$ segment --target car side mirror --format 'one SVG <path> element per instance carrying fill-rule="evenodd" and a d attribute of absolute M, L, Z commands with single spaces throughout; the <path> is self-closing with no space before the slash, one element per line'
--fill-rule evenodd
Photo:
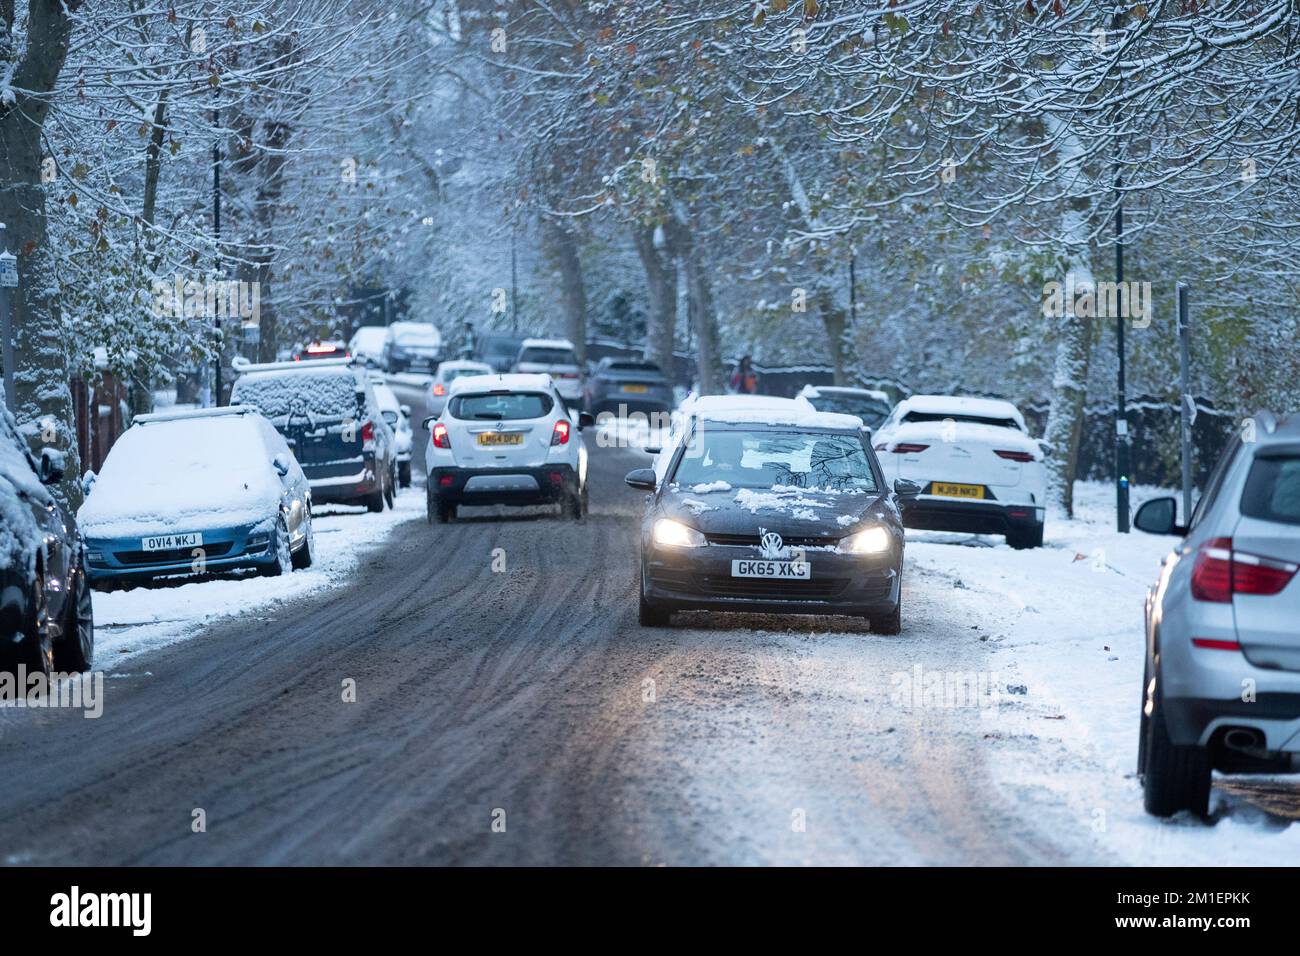
<path fill-rule="evenodd" d="M 97 476 L 93 470 L 87 470 L 82 477 L 81 484 L 83 495 L 88 495 L 96 482 Z"/>
<path fill-rule="evenodd" d="M 409 419 L 411 414 L 411 408 L 409 404 L 401 404 L 400 409 L 402 414 L 405 418 Z"/>
<path fill-rule="evenodd" d="M 65 462 L 63 452 L 50 448 L 44 448 L 41 452 L 39 467 L 39 479 L 43 485 L 51 485 L 57 483 L 63 479 L 65 471 Z"/>
<path fill-rule="evenodd" d="M 1187 528 L 1176 523 L 1177 503 L 1175 497 L 1165 496 L 1146 501 L 1138 508 L 1133 521 L 1134 527 L 1148 533 L 1162 535 L 1186 535 Z"/>
<path fill-rule="evenodd" d="M 429 431 L 431 428 L 431 424 L 436 420 L 436 416 L 428 416 L 423 419 L 421 424 L 422 430 Z"/>
<path fill-rule="evenodd" d="M 662 452 L 662 447 L 652 446 L 647 446 L 643 449 L 646 454 L 651 455 L 657 455 Z"/>
<path fill-rule="evenodd" d="M 644 468 L 631 471 L 625 477 L 625 483 L 632 488 L 653 492 L 657 485 L 657 478 L 653 469 Z"/>
<path fill-rule="evenodd" d="M 1051 443 L 1043 439 L 1034 439 L 1045 457 L 1051 456 L 1053 448 Z"/>
<path fill-rule="evenodd" d="M 283 453 L 277 453 L 273 458 L 271 463 L 280 477 L 284 477 L 288 474 L 290 465 L 286 455 Z"/>
<path fill-rule="evenodd" d="M 579 430 L 595 425 L 595 420 L 594 416 L 587 412 L 580 412 L 578 418 L 578 426 Z"/>
<path fill-rule="evenodd" d="M 897 478 L 893 484 L 893 490 L 896 495 L 903 498 L 913 498 L 919 495 L 922 490 L 922 486 L 918 483 L 912 480 L 904 478 Z"/>

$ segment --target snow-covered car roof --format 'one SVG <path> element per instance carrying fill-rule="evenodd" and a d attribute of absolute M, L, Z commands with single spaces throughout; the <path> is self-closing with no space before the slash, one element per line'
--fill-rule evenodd
<path fill-rule="evenodd" d="M 681 403 L 680 410 L 683 414 L 708 416 L 733 410 L 740 411 L 796 411 L 807 412 L 813 409 L 805 400 L 762 395 L 747 395 L 727 394 L 725 395 L 691 396 Z"/>
<path fill-rule="evenodd" d="M 481 391 L 550 391 L 553 387 L 552 376 L 542 373 L 506 373 L 502 374 L 463 376 L 453 380 L 449 388 L 450 393 Z"/>
<path fill-rule="evenodd" d="M 274 522 L 283 488 L 272 466 L 266 440 L 267 423 L 261 416 L 246 410 L 242 413 L 156 416 L 152 421 L 134 423 L 115 442 L 77 517 L 86 536 L 123 537 L 170 531 L 194 531 Z"/>
<path fill-rule="evenodd" d="M 360 367 L 344 361 L 322 360 L 303 363 L 278 363 L 262 366 L 250 366 L 242 370 L 232 389 L 232 401 L 253 406 L 269 419 L 276 420 L 302 406 L 301 410 L 317 417 L 344 417 L 357 411 L 357 391 L 365 390 Z"/>
<path fill-rule="evenodd" d="M 425 340 L 437 344 L 441 344 L 442 339 L 440 331 L 432 323 L 408 321 L 397 321 L 386 327 L 388 336 L 394 338 L 408 338 Z"/>
<path fill-rule="evenodd" d="M 806 384 L 800 392 L 798 396 L 809 398 L 824 394 L 833 395 L 837 394 L 868 397 L 875 400 L 888 403 L 890 398 L 884 391 L 856 387 L 838 386 L 831 386 Z"/>
<path fill-rule="evenodd" d="M 967 415 L 990 418 L 1009 418 L 1016 422 L 1021 429 L 1027 431 L 1025 421 L 1021 413 L 1015 405 L 1006 400 L 959 396 L 931 395 L 913 395 L 900 402 L 896 410 L 897 417 L 901 419 L 909 412 L 940 415 Z"/>
<path fill-rule="evenodd" d="M 377 403 L 381 410 L 388 410 L 400 413 L 401 407 L 401 402 L 391 388 L 385 383 L 374 383 L 373 388 Z"/>
<path fill-rule="evenodd" d="M 491 374 L 495 371 L 489 363 L 473 360 L 448 360 L 440 363 L 438 369 L 439 375 L 444 371 L 455 371 L 460 370 L 477 371 L 481 371 L 487 374 Z"/>
<path fill-rule="evenodd" d="M 230 406 L 184 409 L 177 409 L 161 412 L 136 415 L 133 420 L 134 424 L 146 424 L 170 421 L 200 419 L 204 419 L 251 414 L 258 414 L 258 410 L 255 406 L 238 404 Z"/>
<path fill-rule="evenodd" d="M 753 408 L 733 407 L 710 412 L 694 412 L 695 417 L 708 423 L 725 424 L 752 424 L 809 428 L 818 428 L 844 430 L 861 430 L 865 425 L 859 417 L 840 413 L 820 412 L 800 403 L 791 402 L 791 408 Z"/>
<path fill-rule="evenodd" d="M 574 349 L 574 345 L 570 340 L 561 338 L 525 338 L 520 345 L 520 349 L 533 348 Z"/>
<path fill-rule="evenodd" d="M 378 350 L 382 345 L 388 330 L 386 326 L 362 326 L 357 329 L 350 340 L 353 349 L 364 348 Z"/>

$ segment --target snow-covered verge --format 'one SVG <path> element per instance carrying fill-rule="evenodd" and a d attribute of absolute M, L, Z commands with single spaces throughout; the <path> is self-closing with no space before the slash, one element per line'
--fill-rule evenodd
<path fill-rule="evenodd" d="M 1211 806 L 1212 826 L 1188 818 L 1163 822 L 1145 815 L 1135 769 L 1143 658 L 1143 601 L 1175 539 L 1115 531 L 1114 487 L 1100 482 L 1076 485 L 1076 519 L 1050 516 L 1043 550 L 1012 551 L 997 537 L 909 531 L 908 562 L 952 578 L 955 596 L 977 617 L 1003 621 L 991 636 L 993 670 L 1013 691 L 1003 697 L 988 729 L 1000 739 L 993 765 L 1000 786 L 1009 793 L 1035 796 L 1065 805 L 1080 828 L 1074 836 L 1130 863 L 1154 865 L 1271 865 L 1300 863 L 1300 827 L 1288 824 L 1300 802 L 1300 777 L 1216 777 Z M 1161 493 L 1154 489 L 1133 489 L 1134 505 Z M 1265 803 L 1280 807 L 1278 814 L 1263 811 Z"/>
<path fill-rule="evenodd" d="M 96 629 L 95 669 L 109 672 L 142 653 L 201 635 L 205 627 L 221 617 L 250 616 L 341 582 L 360 564 L 369 549 L 381 542 L 397 525 L 423 516 L 425 508 L 423 489 L 411 488 L 398 493 L 393 510 L 377 514 L 366 513 L 364 509 L 327 506 L 318 509 L 313 521 L 316 552 L 312 568 L 273 578 L 246 576 L 93 594 Z"/>

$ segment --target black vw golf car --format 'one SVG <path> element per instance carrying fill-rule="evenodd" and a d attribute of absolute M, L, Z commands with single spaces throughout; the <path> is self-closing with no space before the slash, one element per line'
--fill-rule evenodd
<path fill-rule="evenodd" d="M 629 486 L 650 491 L 641 537 L 640 623 L 647 626 L 667 626 L 672 611 L 693 609 L 854 615 L 867 618 L 873 631 L 894 635 L 901 629 L 901 582 L 904 536 L 897 498 L 916 495 L 919 487 L 901 479 L 889 490 L 859 418 L 817 412 L 740 410 L 695 418 L 660 455 L 660 468 L 635 470 L 625 477 Z"/>

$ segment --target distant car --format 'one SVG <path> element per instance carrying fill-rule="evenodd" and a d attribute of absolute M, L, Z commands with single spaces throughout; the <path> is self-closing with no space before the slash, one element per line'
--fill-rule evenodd
<path fill-rule="evenodd" d="M 859 418 L 871 429 L 877 428 L 890 412 L 892 405 L 887 394 L 881 391 L 854 387 L 805 385 L 798 395 L 819 411 L 853 415 Z"/>
<path fill-rule="evenodd" d="M 896 497 L 911 497 L 919 488 L 906 480 L 897 480 L 891 492 L 859 418 L 813 411 L 794 402 L 762 412 L 755 407 L 698 411 L 689 418 L 662 474 L 644 467 L 626 475 L 627 485 L 650 492 L 642 527 L 639 620 L 643 626 L 666 626 L 675 610 L 755 611 L 777 613 L 847 614 L 865 617 L 876 632 L 896 635 L 901 628 L 904 532 Z"/>
<path fill-rule="evenodd" d="M 570 407 L 578 407 L 583 397 L 582 375 L 573 344 L 567 339 L 528 338 L 523 341 L 513 367 L 514 372 L 528 374 L 547 374 L 552 378 L 559 393 Z"/>
<path fill-rule="evenodd" d="M 492 371 L 503 373 L 510 372 L 518 356 L 519 350 L 524 339 L 517 336 L 494 334 L 487 334 L 478 340 L 474 358 L 491 366 Z"/>
<path fill-rule="evenodd" d="M 1134 526 L 1149 533 L 1178 535 L 1182 539 L 1164 560 L 1158 580 L 1148 593 L 1145 609 L 1146 648 L 1138 758 L 1146 811 L 1162 818 L 1186 809 L 1203 817 L 1208 811 L 1212 769 L 1225 773 L 1287 773 L 1300 768 L 1300 606 L 1300 413 L 1282 419 L 1260 412 L 1252 441 L 1235 436 L 1210 474 L 1203 494 L 1183 526 L 1176 523 L 1177 501 L 1168 496 L 1144 502 L 1135 515 Z"/>
<path fill-rule="evenodd" d="M 338 340 L 319 340 L 299 348 L 293 357 L 295 361 L 308 361 L 343 358 L 349 357 L 348 345 Z"/>
<path fill-rule="evenodd" d="M 365 369 L 344 360 L 305 363 L 281 363 L 242 366 L 232 391 L 232 403 L 255 405 L 288 442 L 310 483 L 314 503 L 334 503 L 365 505 L 373 513 L 393 504 L 396 442 L 392 429 L 384 419 Z"/>
<path fill-rule="evenodd" d="M 16 673 L 21 665 L 29 675 L 89 671 L 93 660 L 94 628 L 91 594 L 85 571 L 85 550 L 78 526 L 46 488 L 63 478 L 62 453 L 44 448 L 38 461 L 33 457 L 8 410 L 0 412 L 0 666 L 2 672 Z"/>
<path fill-rule="evenodd" d="M 619 413 L 620 408 L 647 413 L 671 411 L 674 403 L 672 384 L 655 362 L 607 357 L 600 360 L 589 377 L 584 391 L 586 408 L 595 416 L 605 412 Z"/>
<path fill-rule="evenodd" d="M 439 330 L 430 323 L 399 321 L 388 326 L 382 353 L 381 366 L 390 373 L 416 372 L 433 373 L 442 357 L 443 343 Z"/>
<path fill-rule="evenodd" d="M 556 502 L 573 519 L 580 519 L 588 512 L 587 452 L 580 432 L 593 421 L 589 414 L 570 411 L 549 376 L 538 374 L 464 376 L 453 381 L 447 403 L 440 416 L 427 418 L 423 424 L 432 432 L 426 451 L 428 520 L 445 523 L 455 517 L 459 505 L 529 505 Z"/>
<path fill-rule="evenodd" d="M 383 349 L 388 330 L 386 326 L 362 326 L 356 330 L 349 342 L 348 349 L 353 357 L 368 367 L 376 368 L 381 367 L 383 358 Z"/>
<path fill-rule="evenodd" d="M 440 415 L 446 403 L 451 383 L 460 376 L 492 374 L 495 370 L 492 366 L 484 362 L 468 360 L 450 360 L 440 363 L 429 388 L 427 403 L 430 413 L 435 416 Z"/>
<path fill-rule="evenodd" d="M 403 489 L 411 486 L 413 433 L 410 423 L 410 407 L 401 403 L 390 387 L 382 382 L 376 383 L 371 381 L 384 419 L 394 431 L 395 439 L 395 455 L 398 483 Z"/>
<path fill-rule="evenodd" d="M 899 403 L 874 433 L 873 445 L 889 478 L 908 478 L 922 486 L 922 493 L 903 511 L 906 525 L 913 528 L 1004 535 L 1007 544 L 1016 549 L 1039 547 L 1043 544 L 1046 501 L 1045 443 L 1031 437 L 1019 410 L 1008 401 L 960 396 L 915 395 Z"/>
<path fill-rule="evenodd" d="M 86 540 L 89 576 L 96 589 L 105 590 L 158 577 L 250 569 L 272 576 L 311 566 L 315 549 L 311 521 L 312 496 L 306 477 L 285 440 L 265 418 L 248 405 L 140 415 L 113 446 L 78 515 Z"/>

